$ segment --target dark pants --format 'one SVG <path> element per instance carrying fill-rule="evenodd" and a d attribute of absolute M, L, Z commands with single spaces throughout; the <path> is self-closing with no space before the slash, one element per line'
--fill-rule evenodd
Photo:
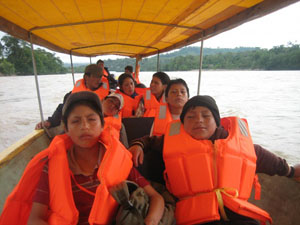
<path fill-rule="evenodd" d="M 240 215 L 232 211 L 225 207 L 225 211 L 227 216 L 229 220 L 230 221 L 225 221 L 221 219 L 222 220 L 201 224 L 202 225 L 259 225 L 261 224 L 257 221 L 251 218 Z"/>

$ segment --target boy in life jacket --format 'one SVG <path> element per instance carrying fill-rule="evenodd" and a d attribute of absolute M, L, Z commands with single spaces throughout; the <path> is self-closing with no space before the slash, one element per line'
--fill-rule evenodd
<path fill-rule="evenodd" d="M 7 200 L 0 218 L 0 225 L 43 224 L 110 224 L 114 218 L 118 205 L 109 192 L 110 187 L 117 185 L 127 179 L 135 182 L 142 187 L 150 198 L 150 206 L 147 216 L 144 221 L 147 225 L 158 224 L 162 216 L 164 208 L 163 199 L 132 166 L 131 155 L 119 141 L 111 133 L 109 128 L 104 128 L 104 119 L 101 104 L 97 95 L 91 92 L 78 92 L 70 95 L 63 108 L 63 122 L 65 126 L 65 134 L 56 136 L 48 148 L 36 155 L 29 163 L 20 181 Z"/>
<path fill-rule="evenodd" d="M 114 134 L 127 149 L 128 147 L 128 140 L 126 132 L 125 127 L 122 122 L 122 118 L 121 111 L 124 105 L 124 100 L 122 95 L 117 93 L 111 93 L 111 94 L 105 97 L 102 101 L 102 106 L 104 115 L 105 125 L 105 126 L 109 126 L 113 128 Z"/>
<path fill-rule="evenodd" d="M 109 94 L 109 85 L 107 79 L 103 76 L 103 72 L 102 68 L 101 68 L 95 64 L 91 64 L 87 66 L 86 66 L 83 78 L 84 79 L 77 80 L 72 91 L 72 93 L 78 92 L 81 91 L 91 91 L 97 94 L 100 100 L 101 100 Z"/>
<path fill-rule="evenodd" d="M 155 117 L 153 125 L 153 129 L 152 134 L 153 135 L 159 136 L 164 134 L 166 128 L 168 123 L 175 120 L 178 120 L 179 118 L 184 105 L 188 100 L 189 96 L 189 89 L 186 83 L 183 79 L 174 79 L 176 80 L 171 80 L 167 86 L 165 92 L 165 97 L 167 104 L 160 104 L 159 108 L 156 109 Z"/>
<path fill-rule="evenodd" d="M 139 117 L 155 117 L 156 111 L 159 109 L 160 105 L 167 105 L 164 93 L 167 86 L 170 81 L 169 77 L 166 73 L 162 72 L 157 72 L 153 74 L 152 79 L 150 84 L 150 88 L 147 88 L 147 89 L 139 103 L 138 109 L 136 115 Z"/>
<path fill-rule="evenodd" d="M 50 128 L 61 125 L 62 111 L 63 105 L 70 94 L 73 93 L 81 91 L 90 91 L 96 93 L 101 100 L 109 94 L 109 86 L 107 82 L 103 81 L 104 77 L 103 76 L 102 69 L 95 64 L 91 64 L 87 66 L 86 65 L 85 71 L 83 77 L 83 79 L 78 80 L 75 84 L 72 91 L 66 94 L 64 97 L 63 103 L 58 105 L 58 106 L 52 116 L 45 120 L 43 124 L 42 122 L 37 123 L 35 129 Z"/>
<path fill-rule="evenodd" d="M 110 74 L 110 73 L 107 67 L 104 66 L 104 62 L 100 59 L 99 59 L 96 64 L 100 67 L 103 72 L 103 81 L 108 82 L 110 89 L 111 89 L 115 90 L 117 87 L 117 81 L 115 79 L 113 74 Z"/>
<path fill-rule="evenodd" d="M 221 225 L 229 224 L 250 225 L 257 225 L 259 220 L 264 224 L 271 219 L 268 213 L 247 201 L 249 197 L 256 173 L 265 173 L 271 175 L 275 175 L 291 177 L 300 177 L 300 163 L 293 167 L 288 165 L 286 161 L 252 142 L 248 126 L 246 121 L 237 117 L 228 117 L 220 119 L 219 109 L 214 99 L 209 96 L 195 96 L 188 101 L 183 108 L 179 121 L 169 122 L 165 135 L 158 137 L 146 137 L 133 141 L 129 150 L 133 153 L 134 165 L 143 164 L 142 173 L 148 180 L 165 184 L 170 192 L 177 197 L 175 213 L 177 224 L 198 224 Z"/>

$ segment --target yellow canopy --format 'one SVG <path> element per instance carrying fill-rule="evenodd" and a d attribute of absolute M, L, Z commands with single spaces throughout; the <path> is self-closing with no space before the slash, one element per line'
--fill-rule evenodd
<path fill-rule="evenodd" d="M 0 29 L 16 37 L 29 41 L 29 34 L 32 34 L 33 43 L 46 47 L 54 51 L 76 55 L 93 56 L 109 54 L 114 54 L 139 58 L 172 50 L 210 37 L 230 29 L 248 21 L 267 14 L 300 0 L 179 0 L 0 0 Z"/>

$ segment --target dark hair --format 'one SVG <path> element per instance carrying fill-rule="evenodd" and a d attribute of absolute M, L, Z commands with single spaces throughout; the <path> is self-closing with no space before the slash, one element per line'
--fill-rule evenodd
<path fill-rule="evenodd" d="M 100 59 L 96 62 L 97 66 L 100 62 L 103 63 L 104 63 L 104 61 Z"/>
<path fill-rule="evenodd" d="M 221 125 L 220 124 L 220 115 L 218 107 L 216 102 L 215 99 L 210 96 L 206 95 L 197 95 L 188 100 L 185 104 L 182 110 L 180 117 L 180 119 L 182 123 L 184 122 L 184 118 L 189 109 L 192 109 L 198 106 L 203 106 L 207 108 L 211 111 L 213 115 L 217 126 Z"/>
<path fill-rule="evenodd" d="M 133 70 L 133 67 L 129 65 L 128 64 L 125 68 L 125 70 L 129 70 L 132 74 Z"/>
<path fill-rule="evenodd" d="M 70 114 L 76 106 L 83 105 L 84 105 L 90 108 L 99 115 L 102 126 L 104 126 L 104 118 L 102 108 L 101 108 L 92 101 L 84 100 L 79 100 L 81 101 L 77 101 L 70 105 L 65 111 L 62 116 L 62 120 L 65 126 L 66 130 L 68 130 L 68 125 L 67 121 Z"/>
<path fill-rule="evenodd" d="M 135 87 L 140 88 L 148 88 L 142 83 L 138 83 L 140 84 L 136 84 Z"/>
<path fill-rule="evenodd" d="M 167 86 L 165 92 L 165 97 L 168 97 L 168 93 L 172 85 L 179 84 L 183 84 L 181 85 L 185 86 L 188 96 L 189 98 L 189 89 L 186 83 L 183 79 L 179 78 L 180 79 L 170 80 L 170 81 Z"/>
<path fill-rule="evenodd" d="M 163 85 L 167 85 L 170 81 L 170 79 L 168 75 L 166 73 L 162 72 L 157 72 L 153 74 L 153 77 L 155 77 L 159 79 L 161 80 L 159 81 L 161 81 Z"/>
<path fill-rule="evenodd" d="M 131 78 L 136 86 L 136 82 L 133 77 L 129 74 L 124 73 L 120 75 L 118 79 L 118 84 L 121 90 L 121 87 L 123 83 L 126 78 Z"/>

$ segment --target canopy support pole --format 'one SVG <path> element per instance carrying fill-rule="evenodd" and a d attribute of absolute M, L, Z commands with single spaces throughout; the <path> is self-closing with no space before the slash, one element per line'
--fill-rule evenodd
<path fill-rule="evenodd" d="M 158 50 L 157 57 L 157 72 L 160 72 L 160 63 L 159 56 L 159 52 Z"/>
<path fill-rule="evenodd" d="M 91 56 L 90 58 L 89 56 L 90 60 L 90 64 L 92 64 Z"/>
<path fill-rule="evenodd" d="M 73 63 L 72 56 L 72 51 L 70 51 L 70 57 L 71 65 L 71 69 L 73 81 L 73 85 L 75 85 L 74 71 Z"/>
<path fill-rule="evenodd" d="M 202 32 L 202 37 L 200 51 L 200 60 L 199 71 L 198 82 L 197 95 L 201 94 L 200 93 L 200 87 L 202 71 L 203 54 L 203 42 L 204 44 L 203 38 L 203 34 Z"/>
<path fill-rule="evenodd" d="M 134 79 L 137 81 L 139 81 L 139 77 L 140 67 L 139 62 L 141 58 L 138 56 L 136 57 L 135 70 Z"/>
<path fill-rule="evenodd" d="M 29 32 L 29 35 L 31 47 L 31 51 L 33 67 L 35 79 L 36 88 L 38 100 L 39 107 L 41 120 L 42 122 L 43 128 L 44 126 L 44 120 L 42 106 L 40 93 L 38 79 L 37 72 L 36 63 L 34 55 L 34 50 L 32 38 L 32 34 L 33 33 Z"/>

